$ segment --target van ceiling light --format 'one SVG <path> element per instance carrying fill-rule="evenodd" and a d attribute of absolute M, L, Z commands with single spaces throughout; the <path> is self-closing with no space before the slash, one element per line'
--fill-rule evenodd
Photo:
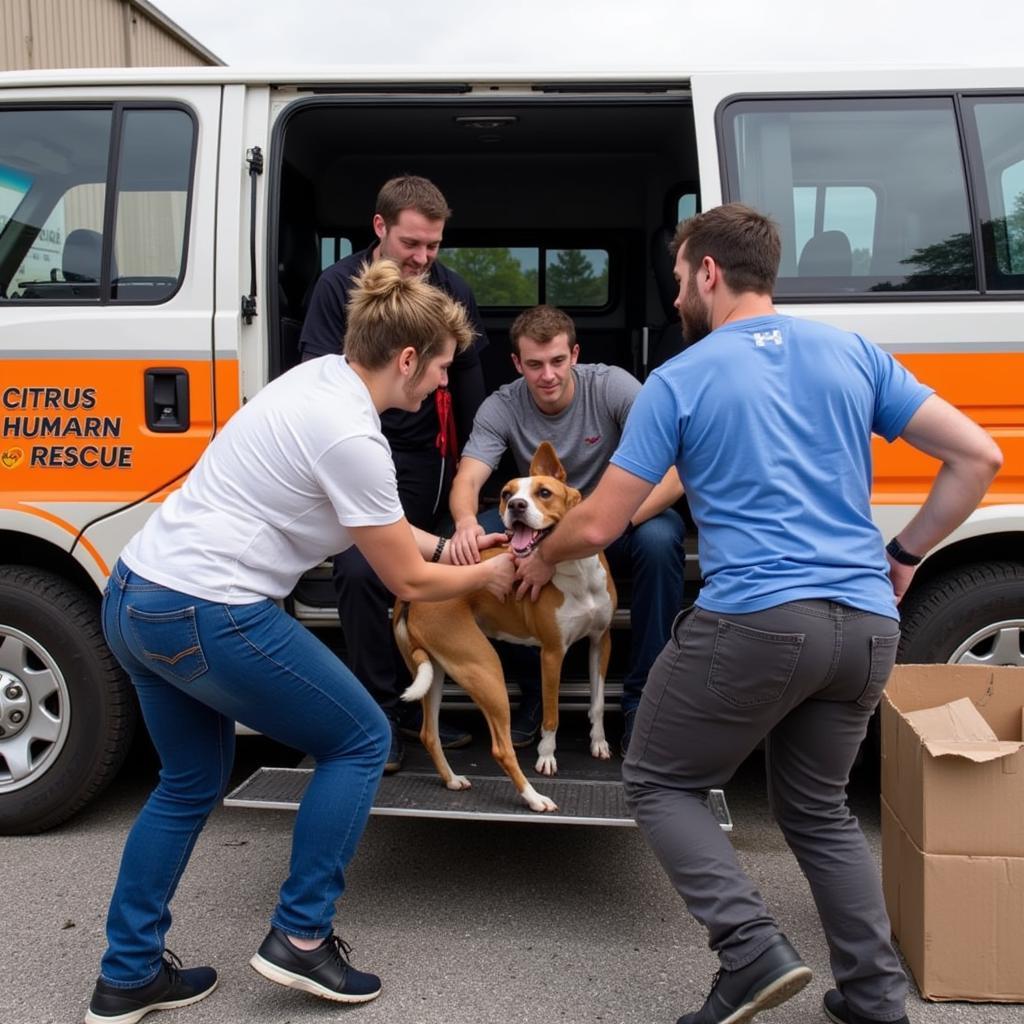
<path fill-rule="evenodd" d="M 493 131 L 498 129 L 510 127 L 517 123 L 518 117 L 514 115 L 500 115 L 474 116 L 457 116 L 453 119 L 457 125 L 481 131 Z"/>

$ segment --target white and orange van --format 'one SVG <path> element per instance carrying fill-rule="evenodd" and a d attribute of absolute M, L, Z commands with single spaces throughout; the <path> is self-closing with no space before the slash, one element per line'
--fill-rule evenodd
<path fill-rule="evenodd" d="M 782 310 L 855 330 L 883 345 L 995 435 L 1006 464 L 980 509 L 923 564 L 905 603 L 901 659 L 1024 665 L 1024 71 L 972 69 L 686 73 L 611 76 L 299 72 L 264 74 L 214 68 L 0 73 L 0 833 L 52 827 L 84 805 L 117 772 L 136 714 L 129 687 L 104 644 L 97 618 L 101 590 L 120 548 L 168 493 L 178 487 L 219 426 L 266 382 L 295 363 L 302 319 L 319 272 L 336 259 L 367 244 L 375 190 L 394 173 L 422 173 L 440 185 L 454 210 L 441 258 L 470 278 L 490 333 L 484 368 L 490 388 L 512 378 L 505 328 L 521 308 L 544 300 L 567 308 L 578 324 L 584 359 L 617 363 L 642 376 L 681 345 L 666 244 L 679 217 L 733 199 L 772 213 L 781 227 L 785 252 L 775 301 Z M 937 466 L 904 445 L 878 443 L 875 470 L 876 519 L 887 536 L 896 532 L 920 503 Z M 337 626 L 329 575 L 319 569 L 303 580 L 286 606 L 314 629 Z M 690 586 L 699 586 L 699 567 L 691 553 Z"/>

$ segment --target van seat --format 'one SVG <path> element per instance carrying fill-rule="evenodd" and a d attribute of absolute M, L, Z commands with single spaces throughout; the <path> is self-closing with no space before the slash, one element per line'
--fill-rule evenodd
<path fill-rule="evenodd" d="M 852 273 L 852 250 L 848 236 L 840 230 L 828 230 L 812 236 L 805 245 L 798 260 L 798 275 L 802 277 L 810 276 L 821 277 L 849 277 Z"/>

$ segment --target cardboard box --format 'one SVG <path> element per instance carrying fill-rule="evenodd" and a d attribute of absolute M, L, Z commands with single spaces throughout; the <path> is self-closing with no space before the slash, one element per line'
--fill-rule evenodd
<path fill-rule="evenodd" d="M 1024 999 L 1024 668 L 902 664 L 894 670 L 882 702 L 882 859 L 884 895 L 894 934 L 923 995 L 929 999 L 1016 1002 Z"/>
<path fill-rule="evenodd" d="M 935 1000 L 959 1000 L 986 1002 L 1024 1002 L 1024 858 L 961 856 L 924 853 L 916 846 L 883 797 L 882 804 L 882 848 L 884 897 L 895 937 L 924 998 Z"/>
<path fill-rule="evenodd" d="M 898 665 L 894 671 L 882 699 L 881 716 L 882 744 L 882 795 L 916 846 L 927 854 L 1024 856 L 1024 668 L 939 665 Z"/>

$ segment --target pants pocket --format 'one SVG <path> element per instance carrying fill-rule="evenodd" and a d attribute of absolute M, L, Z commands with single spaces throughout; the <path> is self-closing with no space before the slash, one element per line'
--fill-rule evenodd
<path fill-rule="evenodd" d="M 735 707 L 752 707 L 776 702 L 782 698 L 794 674 L 806 634 L 769 632 L 719 618 L 714 649 L 709 668 L 707 688 Z"/>
<path fill-rule="evenodd" d="M 182 682 L 190 682 L 207 671 L 208 667 L 199 639 L 194 606 L 159 612 L 151 612 L 131 607 L 126 608 L 129 626 L 141 658 L 152 663 L 151 667 L 161 676 L 169 675 Z"/>
<path fill-rule="evenodd" d="M 858 706 L 867 710 L 874 710 L 880 700 L 886 684 L 894 666 L 900 633 L 888 636 L 872 636 L 868 677 L 864 688 L 857 700 Z"/>

